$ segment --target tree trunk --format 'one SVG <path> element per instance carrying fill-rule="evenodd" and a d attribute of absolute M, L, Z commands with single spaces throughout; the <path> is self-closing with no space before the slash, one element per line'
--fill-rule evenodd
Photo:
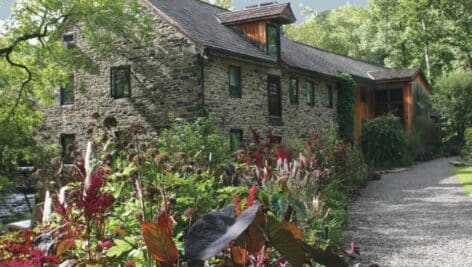
<path fill-rule="evenodd" d="M 425 60 L 427 72 L 428 81 L 431 77 L 431 71 L 430 58 L 429 41 L 427 36 L 425 39 L 425 49 L 424 47 L 425 53 Z M 422 20 L 421 18 L 421 22 L 423 30 L 425 33 L 426 34 L 427 32 L 427 28 L 423 18 Z"/>
<path fill-rule="evenodd" d="M 402 44 L 402 63 L 403 67 L 407 68 L 408 66 L 407 51 L 406 44 L 404 41 Z"/>

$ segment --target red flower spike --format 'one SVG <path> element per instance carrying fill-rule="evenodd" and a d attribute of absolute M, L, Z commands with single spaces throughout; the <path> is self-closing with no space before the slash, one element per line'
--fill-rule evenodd
<path fill-rule="evenodd" d="M 82 203 L 85 212 L 85 216 L 89 219 L 91 219 L 96 216 L 102 216 L 107 209 L 112 206 L 113 202 L 113 198 L 110 194 L 102 193 L 101 190 L 106 181 L 105 178 L 105 171 L 102 169 L 98 169 L 92 174 L 90 187 L 86 189 L 84 187 L 84 195 L 82 198 Z"/>
<path fill-rule="evenodd" d="M 277 159 L 281 159 L 287 162 L 290 162 L 291 160 L 291 153 L 284 148 L 280 147 L 281 148 L 277 148 L 276 153 Z"/>

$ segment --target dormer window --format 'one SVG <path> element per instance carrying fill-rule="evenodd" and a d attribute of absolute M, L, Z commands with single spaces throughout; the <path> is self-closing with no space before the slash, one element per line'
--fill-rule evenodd
<path fill-rule="evenodd" d="M 217 14 L 220 23 L 243 35 L 254 44 L 266 52 L 267 55 L 279 61 L 281 51 L 280 47 L 281 27 L 283 25 L 294 23 L 296 19 L 289 3 L 284 3 L 280 4 L 275 2 L 271 2 L 247 7 L 243 10 L 225 12 Z"/>
<path fill-rule="evenodd" d="M 277 25 L 273 24 L 267 24 L 267 54 L 272 57 L 278 59 L 279 59 L 280 53 L 280 35 L 279 28 Z"/>

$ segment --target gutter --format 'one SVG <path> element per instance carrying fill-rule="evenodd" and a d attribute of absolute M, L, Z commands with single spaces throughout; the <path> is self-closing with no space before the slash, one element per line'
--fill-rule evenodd
<path fill-rule="evenodd" d="M 277 62 L 274 60 L 265 59 L 261 58 L 258 58 L 245 54 L 234 52 L 219 48 L 208 46 L 207 45 L 204 49 L 204 50 L 209 52 L 212 51 L 223 54 L 236 57 L 245 59 L 253 61 L 256 63 L 267 63 L 273 65 L 275 65 Z"/>

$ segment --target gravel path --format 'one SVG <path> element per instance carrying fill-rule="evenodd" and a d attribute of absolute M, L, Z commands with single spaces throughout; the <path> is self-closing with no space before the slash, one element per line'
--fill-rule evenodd
<path fill-rule="evenodd" d="M 472 197 L 466 196 L 459 182 L 449 172 L 451 157 L 420 164 L 403 173 L 383 174 L 381 180 L 369 182 L 368 187 L 361 191 L 361 196 L 350 206 L 349 217 L 350 225 L 346 233 L 347 240 L 355 240 L 359 245 L 364 260 L 363 267 L 372 261 L 382 266 L 458 266 L 472 266 Z"/>

